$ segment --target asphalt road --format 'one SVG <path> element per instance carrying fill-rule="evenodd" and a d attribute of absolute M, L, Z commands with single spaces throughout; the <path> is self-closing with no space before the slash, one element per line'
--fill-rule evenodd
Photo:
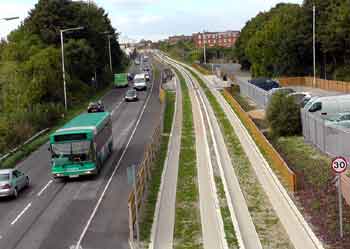
<path fill-rule="evenodd" d="M 0 249 L 12 249 L 16 248 L 31 249 L 57 249 L 74 248 L 81 237 L 83 248 L 127 248 L 128 226 L 127 198 L 130 188 L 126 183 L 125 170 L 130 164 L 141 162 L 144 148 L 150 137 L 157 122 L 156 118 L 160 112 L 160 104 L 158 98 L 158 87 L 159 81 L 155 81 L 152 91 L 139 92 L 139 102 L 125 103 L 123 99 L 127 88 L 114 89 L 109 92 L 102 99 L 107 110 L 112 112 L 114 145 L 114 153 L 109 159 L 98 177 L 64 181 L 52 181 L 50 170 L 50 157 L 47 144 L 44 145 L 16 167 L 30 176 L 31 180 L 31 187 L 20 193 L 19 198 L 15 200 L 7 199 L 0 199 Z M 114 171 L 124 150 L 126 151 L 118 166 L 118 170 Z M 135 129 L 134 135 L 126 149 L 130 136 Z M 133 67 L 132 71 L 136 72 L 140 70 Z M 140 115 L 138 127 L 135 126 Z M 113 171 L 115 175 L 111 178 Z M 108 181 L 110 185 L 106 188 Z"/>

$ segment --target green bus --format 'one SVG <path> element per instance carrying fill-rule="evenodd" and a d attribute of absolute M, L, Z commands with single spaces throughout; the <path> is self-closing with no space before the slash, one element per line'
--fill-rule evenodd
<path fill-rule="evenodd" d="M 87 113 L 77 116 L 57 131 L 50 135 L 51 167 L 51 172 L 54 178 L 63 178 L 67 177 L 72 178 L 78 177 L 84 175 L 97 175 L 106 160 L 112 152 L 113 146 L 112 126 L 111 115 L 107 112 L 101 112 L 97 113 Z"/>
<path fill-rule="evenodd" d="M 119 74 L 115 74 L 114 77 L 114 86 L 117 87 L 124 87 L 128 86 L 128 78 L 127 73 L 121 73 Z"/>

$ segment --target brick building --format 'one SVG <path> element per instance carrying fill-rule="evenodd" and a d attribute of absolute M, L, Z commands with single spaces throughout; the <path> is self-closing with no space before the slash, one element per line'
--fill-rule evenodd
<path fill-rule="evenodd" d="M 240 34 L 240 32 L 238 31 L 227 31 L 223 32 L 214 32 L 196 33 L 192 35 L 193 40 L 197 48 L 203 48 L 205 43 L 207 47 L 221 47 L 228 48 L 234 46 L 234 45 Z"/>

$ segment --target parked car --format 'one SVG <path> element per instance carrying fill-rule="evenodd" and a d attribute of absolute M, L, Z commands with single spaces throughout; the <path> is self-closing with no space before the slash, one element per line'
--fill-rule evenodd
<path fill-rule="evenodd" d="M 138 100 L 137 91 L 134 89 L 129 89 L 126 93 L 125 97 L 125 101 L 129 102 L 130 101 L 136 101 Z"/>
<path fill-rule="evenodd" d="M 346 112 L 350 112 L 350 94 L 345 95 L 330 96 L 324 97 L 319 97 L 309 101 L 310 102 L 306 105 L 305 105 L 304 109 L 309 112 L 322 117 L 323 118 L 327 119 L 331 117 L 336 114 Z"/>
<path fill-rule="evenodd" d="M 104 112 L 104 106 L 101 101 L 97 101 L 99 102 L 93 102 L 89 104 L 88 108 L 87 112 L 88 110 L 88 114 L 89 113 Z"/>
<path fill-rule="evenodd" d="M 267 78 L 255 78 L 257 79 L 249 80 L 248 82 L 266 91 L 268 91 L 274 88 L 279 88 L 280 86 L 277 82 L 271 79 Z"/>
<path fill-rule="evenodd" d="M 29 177 L 20 171 L 15 169 L 2 169 L 4 170 L 0 170 L 0 197 L 9 197 L 13 196 L 13 197 L 17 198 L 20 191 L 29 186 L 30 182 L 30 181 Z"/>

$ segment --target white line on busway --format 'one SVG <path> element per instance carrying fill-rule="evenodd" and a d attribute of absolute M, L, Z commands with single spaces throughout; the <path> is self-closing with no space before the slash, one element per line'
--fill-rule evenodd
<path fill-rule="evenodd" d="M 81 235 L 74 249 L 78 249 L 81 248 L 81 243 L 93 219 L 96 214 L 99 207 L 100 206 L 109 186 L 110 186 L 114 176 L 120 165 L 132 140 L 135 134 L 142 117 L 148 104 L 149 100 L 152 95 L 154 83 L 152 85 L 151 91 L 144 105 L 141 113 L 134 128 L 130 137 L 122 153 L 120 158 L 115 166 L 115 167 L 98 201 L 90 217 L 87 222 Z"/>
<path fill-rule="evenodd" d="M 12 227 L 21 217 L 22 217 L 27 210 L 31 207 L 31 203 L 29 203 L 14 220 L 10 223 Z"/>
<path fill-rule="evenodd" d="M 54 180 L 50 180 L 40 191 L 41 192 L 38 192 L 37 196 L 41 196 L 41 195 L 49 186 L 53 181 Z"/>

